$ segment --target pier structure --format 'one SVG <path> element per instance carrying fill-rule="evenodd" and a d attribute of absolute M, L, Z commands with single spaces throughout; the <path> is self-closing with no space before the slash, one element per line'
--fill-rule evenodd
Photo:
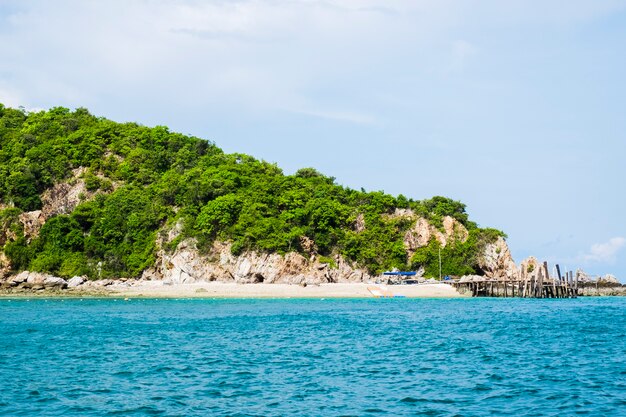
<path fill-rule="evenodd" d="M 547 262 L 544 262 L 542 266 L 536 270 L 530 271 L 521 271 L 516 278 L 483 278 L 479 280 L 459 281 L 454 281 L 450 283 L 461 292 L 470 292 L 473 297 L 510 297 L 533 298 L 575 298 L 579 296 L 578 287 L 578 275 L 570 271 L 562 275 L 559 265 L 556 265 L 556 276 L 550 276 Z"/>

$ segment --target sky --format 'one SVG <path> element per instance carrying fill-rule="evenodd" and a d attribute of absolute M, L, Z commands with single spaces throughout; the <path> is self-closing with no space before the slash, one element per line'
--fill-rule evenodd
<path fill-rule="evenodd" d="M 592 274 L 613 274 L 626 283 L 626 224 L 624 220 L 626 163 L 626 0 L 431 0 L 116 0 L 100 1 L 78 0 L 0 0 L 0 103 L 33 111 L 58 106 L 87 108 L 94 114 L 118 121 L 134 121 L 148 126 L 167 125 L 171 130 L 211 140 L 227 152 L 242 152 L 277 164 L 288 174 L 302 167 L 314 167 L 343 185 L 420 199 L 441 195 L 465 202 L 470 217 L 484 227 L 504 229 L 516 262 L 532 255 L 575 271 L 579 267 Z"/>

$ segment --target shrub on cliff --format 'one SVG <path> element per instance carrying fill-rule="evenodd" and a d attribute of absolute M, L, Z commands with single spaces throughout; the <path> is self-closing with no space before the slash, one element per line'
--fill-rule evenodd
<path fill-rule="evenodd" d="M 82 179 L 87 190 L 96 195 L 89 201 L 84 201 L 70 213 L 48 219 L 38 237 L 24 238 L 20 229 L 15 239 L 6 240 L 3 249 L 16 269 L 31 269 L 66 276 L 86 274 L 92 277 L 137 276 L 155 261 L 157 232 L 166 224 L 184 219 L 182 238 L 193 237 L 206 246 L 216 239 L 233 241 L 233 253 L 249 250 L 284 253 L 291 251 L 315 252 L 324 257 L 340 254 L 375 273 L 392 268 L 404 269 L 423 265 L 432 273 L 434 247 L 422 248 L 409 260 L 403 245 L 404 234 L 412 226 L 409 219 L 391 216 L 397 208 L 410 209 L 440 228 L 445 215 L 453 217 L 470 231 L 470 240 L 444 248 L 447 273 L 473 272 L 476 268 L 475 255 L 485 237 L 491 234 L 470 221 L 462 203 L 443 197 L 417 201 L 380 192 L 357 191 L 337 185 L 332 177 L 327 177 L 311 167 L 286 176 L 277 166 L 243 154 L 226 154 L 211 142 L 171 132 L 165 127 L 148 128 L 134 123 L 117 123 L 93 116 L 85 109 L 69 110 L 61 107 L 32 113 L 0 106 L 0 203 L 11 207 L 11 225 L 20 212 L 42 209 L 41 194 L 55 183 L 69 180 L 74 169 L 84 167 Z M 312 239 L 314 246 L 302 245 Z M 358 218 L 364 223 L 355 227 Z"/>

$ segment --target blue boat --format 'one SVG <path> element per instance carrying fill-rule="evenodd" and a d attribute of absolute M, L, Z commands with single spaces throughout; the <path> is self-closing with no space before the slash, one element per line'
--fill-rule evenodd
<path fill-rule="evenodd" d="M 413 276 L 417 275 L 417 272 L 413 271 L 386 271 L 388 272 L 384 272 L 383 275 L 388 276 Z"/>

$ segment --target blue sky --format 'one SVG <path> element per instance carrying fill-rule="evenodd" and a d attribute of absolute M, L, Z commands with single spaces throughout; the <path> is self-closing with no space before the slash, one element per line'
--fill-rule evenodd
<path fill-rule="evenodd" d="M 312 165 L 347 186 L 407 195 L 418 200 L 440 194 L 465 202 L 471 217 L 481 225 L 504 229 L 517 262 L 530 255 L 596 274 L 613 273 L 626 282 L 626 224 L 624 220 L 626 165 L 626 1 L 416 0 L 261 0 L 203 1 L 196 0 L 72 1 L 0 0 L 0 103 L 35 110 L 54 106 L 87 107 L 95 114 L 119 121 L 135 121 L 148 125 L 167 125 L 173 130 L 210 139 L 229 152 L 244 152 L 278 164 L 288 173 Z"/>

